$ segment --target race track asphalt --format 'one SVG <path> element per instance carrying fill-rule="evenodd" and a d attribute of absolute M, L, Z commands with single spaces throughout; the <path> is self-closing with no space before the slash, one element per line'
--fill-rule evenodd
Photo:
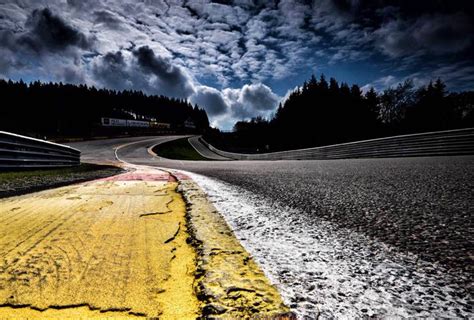
<path fill-rule="evenodd" d="M 452 157 L 435 157 L 306 161 L 183 161 L 160 160 L 147 153 L 147 147 L 176 137 L 162 137 L 128 138 L 73 143 L 69 145 L 80 149 L 87 160 L 114 160 L 113 147 L 146 139 L 147 141 L 131 144 L 119 150 L 118 154 L 121 159 L 130 163 L 157 166 L 194 172 L 240 186 L 253 192 L 298 209 L 309 218 L 316 216 L 332 221 L 341 227 L 350 228 L 378 238 L 403 250 L 414 252 L 431 261 L 439 261 L 455 268 L 471 269 L 474 243 L 472 233 L 474 226 L 472 215 L 474 211 L 474 156 Z"/>
<path fill-rule="evenodd" d="M 189 143 L 193 146 L 196 151 L 204 157 L 211 160 L 229 160 L 231 159 L 227 158 L 215 153 L 208 148 L 202 143 L 199 140 L 199 136 L 195 136 L 188 139 Z"/>

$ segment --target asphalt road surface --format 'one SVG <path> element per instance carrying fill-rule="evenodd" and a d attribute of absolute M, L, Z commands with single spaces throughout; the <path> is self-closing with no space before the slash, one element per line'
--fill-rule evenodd
<path fill-rule="evenodd" d="M 199 137 L 197 136 L 193 136 L 195 137 L 190 137 L 188 140 L 191 145 L 193 146 L 196 151 L 204 157 L 211 160 L 229 160 L 231 159 L 222 156 L 212 151 L 199 141 Z"/>
<path fill-rule="evenodd" d="M 86 160 L 114 160 L 111 147 L 133 142 L 119 149 L 117 153 L 120 159 L 127 162 L 187 171 L 200 184 L 224 215 L 242 242 L 257 258 L 300 317 L 313 318 L 317 312 L 322 316 L 424 316 L 471 317 L 473 301 L 473 252 L 474 156 L 308 161 L 170 161 L 154 157 L 147 152 L 147 147 L 175 137 L 159 137 L 154 140 L 140 142 L 138 138 L 95 141 L 70 145 L 81 150 Z M 268 237 L 273 237 L 273 244 L 263 245 Z"/>

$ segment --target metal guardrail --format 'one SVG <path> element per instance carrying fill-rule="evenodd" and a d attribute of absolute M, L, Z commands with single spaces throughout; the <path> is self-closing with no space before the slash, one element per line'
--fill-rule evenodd
<path fill-rule="evenodd" d="M 200 141 L 204 144 L 212 151 L 222 156 L 236 160 L 313 160 L 336 159 L 359 158 L 376 158 L 399 157 L 430 156 L 465 155 L 474 155 L 474 128 L 462 129 L 414 134 L 413 134 L 359 141 L 319 147 L 277 152 L 258 154 L 245 154 L 228 152 L 220 150 L 214 147 L 201 138 Z"/>
<path fill-rule="evenodd" d="M 0 169 L 35 168 L 48 168 L 76 166 L 80 164 L 80 151 L 71 147 L 42 140 L 28 137 L 7 132 L 0 131 Z"/>

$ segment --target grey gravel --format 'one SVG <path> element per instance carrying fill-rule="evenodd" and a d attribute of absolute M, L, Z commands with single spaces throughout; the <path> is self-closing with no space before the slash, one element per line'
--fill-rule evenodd
<path fill-rule="evenodd" d="M 0 198 L 19 195 L 42 190 L 59 187 L 67 185 L 106 177 L 121 173 L 123 170 L 117 167 L 93 165 L 86 164 L 79 167 L 37 171 L 27 171 L 16 173 L 5 172 L 0 174 Z M 8 174 L 8 178 L 4 177 Z"/>

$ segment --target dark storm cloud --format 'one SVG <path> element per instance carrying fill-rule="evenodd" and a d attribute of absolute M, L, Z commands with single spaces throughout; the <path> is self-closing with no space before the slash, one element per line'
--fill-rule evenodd
<path fill-rule="evenodd" d="M 133 52 L 138 61 L 138 65 L 142 68 L 144 72 L 156 76 L 156 85 L 159 86 L 159 90 L 164 94 L 179 97 L 187 97 L 194 92 L 192 85 L 188 76 L 184 73 L 182 69 L 172 64 L 171 61 L 155 54 L 151 48 L 147 46 L 142 46 Z"/>
<path fill-rule="evenodd" d="M 143 46 L 134 51 L 134 55 L 138 58 L 139 65 L 143 67 L 146 71 L 151 72 L 157 74 L 164 75 L 172 81 L 179 81 L 178 78 L 180 77 L 179 72 L 176 68 L 172 67 L 169 62 L 161 57 L 155 55 L 152 49 L 147 46 Z"/>
<path fill-rule="evenodd" d="M 141 90 L 149 94 L 159 95 L 163 95 L 180 98 L 187 98 L 195 92 L 193 81 L 187 73 L 180 67 L 174 64 L 170 60 L 157 55 L 149 46 L 143 46 L 131 52 L 126 50 L 111 52 L 94 58 L 92 69 L 93 76 L 98 85 L 121 90 L 126 89 Z"/>
<path fill-rule="evenodd" d="M 223 115 L 229 111 L 229 107 L 222 95 L 220 91 L 216 89 L 208 87 L 203 87 L 198 89 L 196 93 L 191 98 L 192 102 L 199 105 L 204 107 L 207 113 L 211 116 Z"/>
<path fill-rule="evenodd" d="M 107 53 L 104 57 L 103 60 L 107 65 L 111 66 L 115 69 L 122 68 L 125 66 L 125 61 L 121 51 L 118 51 L 114 53 L 112 52 Z"/>
<path fill-rule="evenodd" d="M 34 10 L 26 22 L 25 26 L 29 31 L 25 34 L 21 35 L 17 40 L 19 44 L 24 45 L 35 51 L 40 51 L 44 49 L 55 51 L 63 50 L 71 46 L 87 49 L 91 47 L 92 41 L 85 36 L 82 32 L 67 23 L 60 17 L 52 13 L 50 9 L 46 8 L 40 10 L 38 9 Z"/>
<path fill-rule="evenodd" d="M 0 76 L 9 77 L 13 74 L 26 74 L 41 79 L 46 75 L 49 81 L 65 81 L 71 83 L 80 83 L 86 81 L 86 74 L 80 58 L 82 54 L 89 50 L 93 49 L 94 38 L 86 36 L 80 29 L 48 8 L 37 8 L 27 12 L 22 11 L 22 7 L 14 2 L 8 4 L 9 15 L 4 20 L 0 19 Z M 13 21 L 11 17 L 22 18 L 24 20 Z M 17 28 L 5 28 L 13 23 Z M 3 9 L 1 2 L 0 9 Z"/>
<path fill-rule="evenodd" d="M 437 1 L 404 1 L 390 0 L 382 2 L 376 1 L 322 0 L 314 5 L 315 14 L 311 17 L 312 25 L 315 29 L 324 31 L 324 42 L 328 46 L 326 52 L 331 52 L 330 47 L 337 48 L 335 55 L 351 60 L 355 60 L 370 56 L 370 51 L 376 49 L 387 56 L 393 58 L 408 55 L 440 55 L 460 52 L 471 47 L 473 42 L 473 22 L 474 2 L 462 1 L 439 4 Z M 352 54 L 353 59 L 344 53 L 356 51 L 360 54 Z"/>
<path fill-rule="evenodd" d="M 108 53 L 97 61 L 93 68 L 93 73 L 96 79 L 98 79 L 101 84 L 114 89 L 130 89 L 131 84 L 128 80 L 129 76 L 127 72 L 127 64 L 123 56 L 121 50 L 116 52 L 110 52 Z"/>
<path fill-rule="evenodd" d="M 414 54 L 432 54 L 439 55 L 460 52 L 470 47 L 473 42 L 473 33 L 474 31 L 472 22 L 466 14 L 460 12 L 450 15 L 425 15 L 415 20 L 408 21 L 399 19 L 390 21 L 375 32 L 377 36 L 377 43 L 384 53 L 392 57 L 397 57 Z"/>

